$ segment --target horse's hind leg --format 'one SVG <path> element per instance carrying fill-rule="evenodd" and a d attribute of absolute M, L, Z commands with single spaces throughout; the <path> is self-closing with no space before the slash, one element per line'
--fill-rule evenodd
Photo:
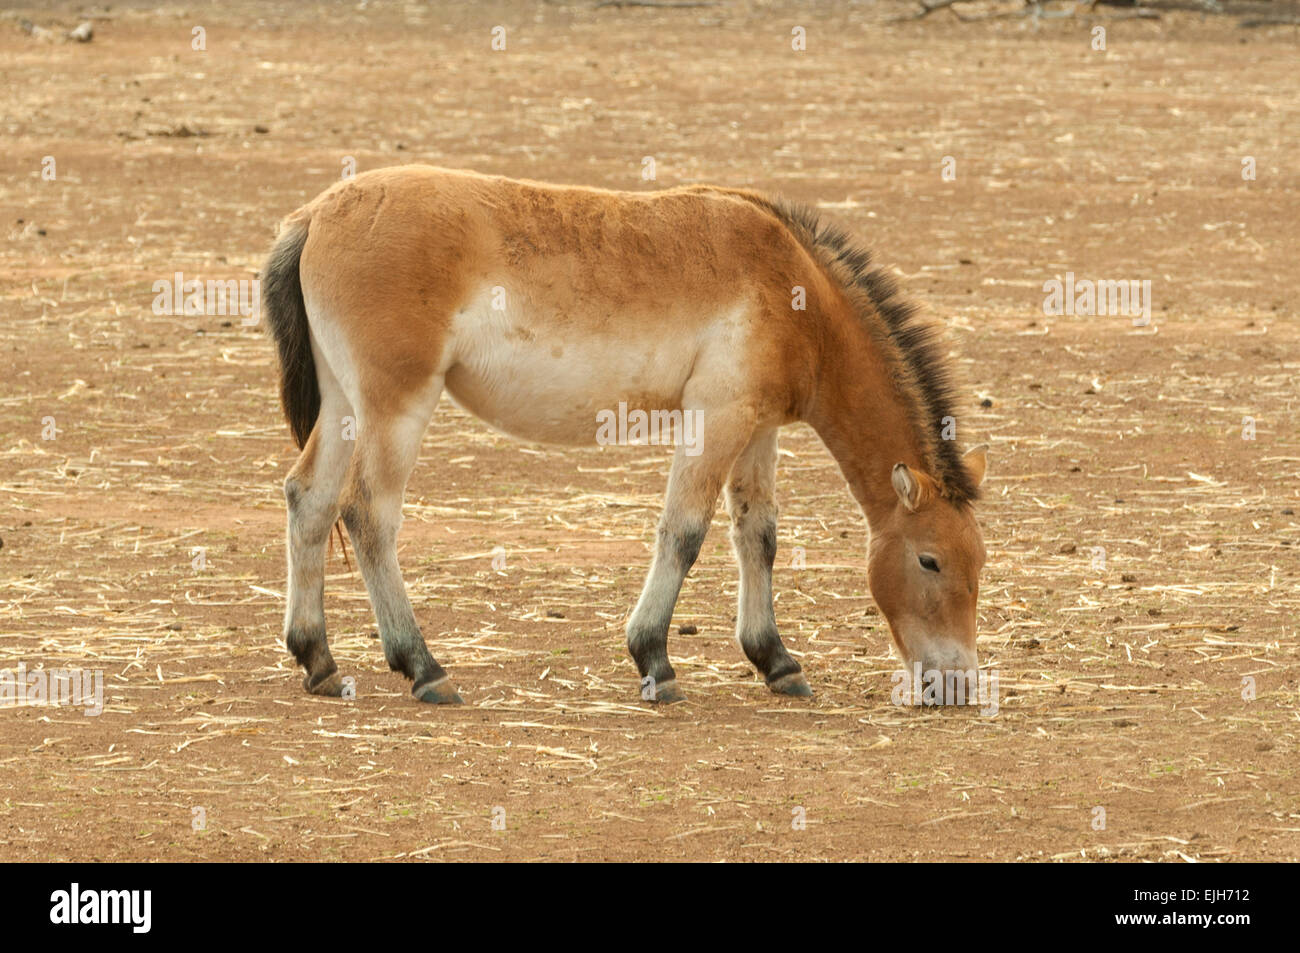
<path fill-rule="evenodd" d="M 735 462 L 726 487 L 726 502 L 732 525 L 731 537 L 739 569 L 739 587 L 736 638 L 745 654 L 763 676 L 772 692 L 804 696 L 812 694 L 797 662 L 787 651 L 777 631 L 772 600 L 772 572 L 776 551 L 776 519 L 778 510 L 774 495 L 778 429 L 773 428 L 757 434 Z"/>
<path fill-rule="evenodd" d="M 326 640 L 323 595 L 326 543 L 339 514 L 338 499 L 354 444 L 343 438 L 342 419 L 352 412 L 331 373 L 318 354 L 316 365 L 321 394 L 321 411 L 300 456 L 285 481 L 284 490 L 288 506 L 288 589 L 284 629 L 286 646 L 306 671 L 304 687 L 313 694 L 340 696 L 343 686 Z"/>
<path fill-rule="evenodd" d="M 358 417 L 357 445 L 342 495 L 342 517 L 349 532 L 377 621 L 385 657 L 390 667 L 413 680 L 412 694 L 420 701 L 435 703 L 458 703 L 462 701 L 443 669 L 431 655 L 418 626 L 400 573 L 395 542 L 402 519 L 401 508 L 406 482 L 416 462 L 422 438 L 443 386 L 439 379 L 403 414 L 386 415 L 362 410 Z"/>

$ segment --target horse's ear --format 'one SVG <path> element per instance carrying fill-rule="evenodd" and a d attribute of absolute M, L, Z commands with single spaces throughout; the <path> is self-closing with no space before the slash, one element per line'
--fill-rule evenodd
<path fill-rule="evenodd" d="M 904 463 L 899 462 L 892 470 L 891 479 L 892 484 L 904 506 L 910 511 L 915 511 L 923 500 L 924 492 L 921 476 Z"/>
<path fill-rule="evenodd" d="M 988 444 L 981 444 L 972 448 L 963 455 L 963 461 L 973 482 L 977 487 L 982 484 L 986 472 Z"/>

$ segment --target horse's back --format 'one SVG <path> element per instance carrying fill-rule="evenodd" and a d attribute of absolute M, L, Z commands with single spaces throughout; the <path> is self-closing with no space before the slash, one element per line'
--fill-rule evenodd
<path fill-rule="evenodd" d="M 743 193 L 701 186 L 642 193 L 554 185 L 423 166 L 404 166 L 368 172 L 333 187 L 303 209 L 311 221 L 302 261 L 304 288 L 321 319 L 343 325 L 343 335 L 372 371 L 414 382 L 441 375 L 456 401 L 503 430 L 536 440 L 590 442 L 595 412 L 623 403 L 649 411 L 681 409 L 691 376 L 709 375 L 721 389 L 757 387 L 783 352 L 788 352 L 789 288 L 800 280 L 797 244 L 780 223 Z"/>

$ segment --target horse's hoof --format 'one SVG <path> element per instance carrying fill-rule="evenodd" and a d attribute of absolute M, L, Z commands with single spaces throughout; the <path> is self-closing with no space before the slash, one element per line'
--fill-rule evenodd
<path fill-rule="evenodd" d="M 769 683 L 770 690 L 776 694 L 801 697 L 811 697 L 813 693 L 802 672 L 792 672 Z"/>
<path fill-rule="evenodd" d="M 314 677 L 308 674 L 303 681 L 303 687 L 308 693 L 320 696 L 331 697 L 341 697 L 343 693 L 343 682 L 339 672 L 335 671 L 326 675 Z"/>
<path fill-rule="evenodd" d="M 463 699 L 454 688 L 451 683 L 449 677 L 445 676 L 435 681 L 413 686 L 412 694 L 420 702 L 430 704 L 463 704 Z"/>
<path fill-rule="evenodd" d="M 662 704 L 671 704 L 685 700 L 685 694 L 678 688 L 674 678 L 664 682 L 655 684 L 652 692 L 647 700 Z"/>

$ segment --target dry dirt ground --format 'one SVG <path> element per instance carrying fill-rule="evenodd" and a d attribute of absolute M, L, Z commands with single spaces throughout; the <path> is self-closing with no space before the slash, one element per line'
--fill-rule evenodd
<path fill-rule="evenodd" d="M 104 672 L 104 712 L 36 706 L 0 708 L 0 860 L 75 859 L 1193 859 L 1300 859 L 1297 630 L 1300 457 L 1296 415 L 1300 91 L 1294 26 L 1243 30 L 1228 18 L 1093 19 L 885 22 L 911 6 L 731 3 L 677 10 L 533 4 L 162 5 L 154 2 L 96 13 L 93 43 L 29 35 L 20 19 L 63 31 L 88 17 L 73 7 L 0 14 L 4 154 L 0 164 L 0 668 L 64 667 Z M 338 179 L 349 155 L 360 169 L 413 161 L 631 190 L 701 181 L 772 189 L 814 203 L 863 234 L 914 297 L 945 320 L 966 382 L 959 436 L 993 446 L 981 517 L 989 552 L 981 604 L 981 661 L 1000 674 L 1000 711 L 922 711 L 891 704 L 892 649 L 865 586 L 866 526 L 826 450 L 804 427 L 783 436 L 777 615 L 817 694 L 811 701 L 771 697 L 731 641 L 736 578 L 721 512 L 683 596 L 669 647 L 689 700 L 662 711 L 639 700 L 621 626 L 642 582 L 667 467 L 664 448 L 563 449 L 514 443 L 446 404 L 434 420 L 410 488 L 400 553 L 423 630 L 467 701 L 459 709 L 421 707 L 383 661 L 360 577 L 333 555 L 326 598 L 334 654 L 358 687 L 355 701 L 309 698 L 279 640 L 284 570 L 282 480 L 295 455 L 277 406 L 270 341 L 236 317 L 154 315 L 155 280 L 254 277 L 279 218 Z M 1071 271 L 1080 277 L 1152 281 L 1152 320 L 1045 315 L 1043 282 Z M 1094 25 L 1107 27 L 1107 49 L 1091 49 Z M 506 50 L 491 50 L 493 27 L 505 26 Z"/>

